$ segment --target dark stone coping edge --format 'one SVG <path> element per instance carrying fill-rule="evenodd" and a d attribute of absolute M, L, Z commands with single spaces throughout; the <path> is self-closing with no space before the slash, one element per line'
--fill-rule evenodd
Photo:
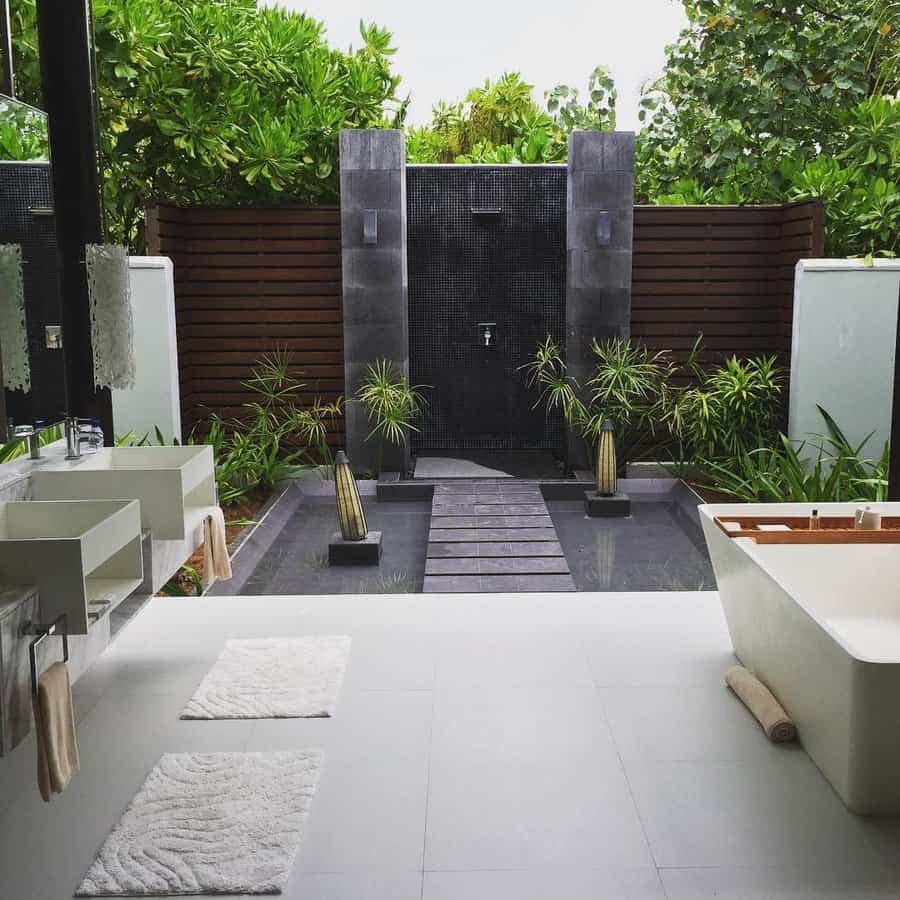
<path fill-rule="evenodd" d="M 216 581 L 205 594 L 215 596 L 232 596 L 240 594 L 259 562 L 280 534 L 284 526 L 304 500 L 304 494 L 297 486 L 297 481 L 290 481 L 275 492 L 257 514 L 258 519 L 255 524 L 241 532 L 230 550 L 232 562 L 233 578 L 228 582 Z"/>

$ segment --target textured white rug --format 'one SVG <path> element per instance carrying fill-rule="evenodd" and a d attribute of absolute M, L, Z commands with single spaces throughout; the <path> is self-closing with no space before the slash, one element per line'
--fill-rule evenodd
<path fill-rule="evenodd" d="M 336 704 L 348 658 L 351 641 L 349 636 L 312 636 L 299 638 L 228 640 L 222 652 L 181 714 L 181 719 L 233 719 L 319 717 L 330 717 Z"/>
<path fill-rule="evenodd" d="M 318 751 L 303 752 L 170 754 L 162 756 L 105 842 L 75 896 L 160 896 L 205 894 L 279 894 L 288 879 L 316 787 L 322 758 Z"/>

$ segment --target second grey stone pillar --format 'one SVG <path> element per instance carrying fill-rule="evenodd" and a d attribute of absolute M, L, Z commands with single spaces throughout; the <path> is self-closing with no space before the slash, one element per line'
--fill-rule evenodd
<path fill-rule="evenodd" d="M 357 473 L 373 469 L 376 443 L 365 439 L 373 428 L 363 408 L 353 400 L 363 380 L 368 365 L 378 359 L 389 359 L 407 378 L 409 365 L 406 223 L 405 145 L 403 133 L 397 130 L 343 130 L 340 135 L 340 164 L 345 392 L 347 399 L 345 422 L 347 453 Z M 405 471 L 409 463 L 409 449 L 386 446 L 382 469 Z"/>
<path fill-rule="evenodd" d="M 592 339 L 625 338 L 630 337 L 634 190 L 634 134 L 630 132 L 575 131 L 570 135 L 568 155 L 567 216 L 566 358 L 569 374 L 583 384 L 590 375 L 593 366 Z M 573 462 L 583 465 L 587 462 L 576 454 Z M 580 441 L 572 441 L 573 448 L 579 445 Z"/>

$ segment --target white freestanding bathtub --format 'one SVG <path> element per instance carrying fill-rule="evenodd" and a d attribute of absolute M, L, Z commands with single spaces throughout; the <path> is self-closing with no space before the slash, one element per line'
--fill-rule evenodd
<path fill-rule="evenodd" d="M 736 657 L 770 688 L 797 724 L 801 744 L 852 812 L 868 815 L 900 815 L 900 544 L 761 545 L 748 538 L 730 538 L 712 519 L 718 515 L 808 515 L 814 505 L 821 515 L 852 515 L 858 504 L 824 503 L 820 504 L 715 504 L 698 507 Z M 870 504 L 885 514 L 900 515 L 900 503 Z"/>

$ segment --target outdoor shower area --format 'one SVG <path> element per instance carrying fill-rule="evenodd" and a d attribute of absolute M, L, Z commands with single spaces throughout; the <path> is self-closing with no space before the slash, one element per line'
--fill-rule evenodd
<path fill-rule="evenodd" d="M 566 170 L 564 166 L 409 166 L 406 173 L 410 381 L 427 386 L 428 410 L 412 440 L 412 450 L 419 455 L 472 455 L 487 459 L 492 451 L 540 451 L 557 455 L 563 447 L 563 421 L 558 413 L 548 417 L 539 406 L 523 370 L 539 343 L 549 336 L 561 345 L 565 339 L 566 301 Z"/>
<path fill-rule="evenodd" d="M 785 363 L 790 352 L 794 263 L 822 253 L 822 207 L 814 203 L 759 207 L 635 207 L 632 134 L 576 132 L 565 166 L 406 166 L 402 134 L 394 131 L 352 131 L 341 134 L 341 207 L 224 209 L 156 206 L 147 213 L 149 251 L 174 259 L 183 419 L 188 429 L 212 411 L 234 418 L 252 398 L 245 387 L 256 359 L 279 348 L 290 353 L 309 402 L 344 397 L 347 404 L 328 435 L 330 447 L 346 449 L 360 482 L 370 528 L 384 533 L 380 565 L 341 568 L 327 565 L 327 540 L 335 525 L 333 489 L 317 476 L 301 478 L 280 495 L 236 558 L 236 578 L 214 590 L 249 594 L 528 590 L 672 590 L 715 589 L 696 514 L 697 495 L 669 470 L 629 471 L 619 485 L 632 499 L 629 517 L 588 518 L 583 504 L 592 474 L 582 441 L 570 438 L 559 414 L 548 415 L 523 369 L 548 335 L 561 347 L 569 374 L 584 382 L 592 370 L 592 339 L 631 338 L 683 361 L 701 333 L 705 359 L 776 353 Z M 387 360 L 423 390 L 428 403 L 405 446 L 385 446 L 382 468 L 375 479 L 372 424 L 355 396 L 375 360 Z"/>

